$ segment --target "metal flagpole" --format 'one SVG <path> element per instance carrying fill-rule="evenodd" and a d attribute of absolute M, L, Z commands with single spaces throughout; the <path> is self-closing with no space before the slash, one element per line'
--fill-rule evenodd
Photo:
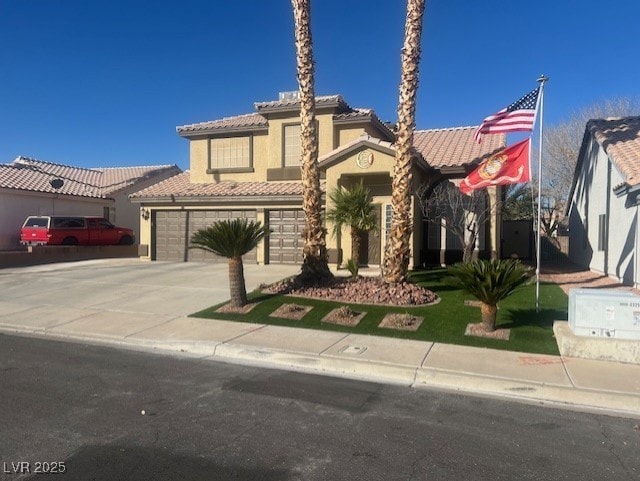
<path fill-rule="evenodd" d="M 536 81 L 540 83 L 539 100 L 540 111 L 539 134 L 539 148 L 538 171 L 538 191 L 537 200 L 538 202 L 536 244 L 536 313 L 540 312 L 539 311 L 540 260 L 541 254 L 540 236 L 541 216 L 541 191 L 542 161 L 543 135 L 543 120 L 544 98 L 544 84 L 550 79 L 544 75 L 541 75 Z"/>

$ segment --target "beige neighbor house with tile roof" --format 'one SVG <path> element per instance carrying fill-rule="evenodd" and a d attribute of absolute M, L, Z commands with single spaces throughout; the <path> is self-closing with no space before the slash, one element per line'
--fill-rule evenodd
<path fill-rule="evenodd" d="M 591 120 L 586 124 L 585 132 L 579 154 L 567 208 L 569 219 L 569 258 L 575 263 L 629 285 L 640 287 L 640 116 Z"/>
<path fill-rule="evenodd" d="M 131 195 L 131 200 L 140 204 L 142 221 L 140 243 L 150 245 L 148 259 L 179 261 L 202 260 L 220 261 L 216 256 L 197 249 L 189 249 L 189 238 L 197 229 L 205 227 L 219 219 L 244 218 L 259 220 L 273 230 L 266 240 L 244 258 L 246 262 L 269 263 L 300 263 L 302 254 L 302 230 L 304 226 L 300 164 L 300 107 L 296 93 L 283 93 L 277 101 L 257 102 L 253 113 L 176 127 L 178 134 L 189 141 L 190 170 Z M 340 95 L 316 97 L 316 115 L 319 139 L 319 163 L 323 201 L 336 186 L 346 186 L 361 181 L 371 190 L 379 222 L 378 232 L 371 232 L 362 244 L 361 264 L 379 265 L 391 216 L 391 181 L 395 155 L 393 130 L 370 109 L 350 107 Z M 504 146 L 504 135 L 486 136 L 486 141 L 479 145 L 473 141 L 474 127 L 416 131 L 415 136 L 415 151 L 413 174 L 415 182 L 459 179 L 484 157 Z M 414 199 L 411 265 L 416 266 L 427 262 L 429 248 L 438 253 L 453 244 L 443 232 L 429 233 L 416 198 Z M 338 238 L 328 234 L 327 242 L 331 264 L 343 264 L 350 256 L 350 237 L 346 229 Z M 493 239 L 482 237 L 481 243 L 487 252 L 497 250 L 498 229 L 493 228 Z"/>
<path fill-rule="evenodd" d="M 53 163 L 19 156 L 12 163 L 0 164 L 0 250 L 10 250 L 18 248 L 20 228 L 28 215 L 89 215 L 102 216 L 119 225 L 132 228 L 139 239 L 139 221 L 140 213 L 137 205 L 132 205 L 128 198 L 129 194 L 180 173 L 181 169 L 174 165 L 103 168 L 83 168 Z M 62 186 L 57 189 L 50 182 L 55 179 L 63 180 Z"/>

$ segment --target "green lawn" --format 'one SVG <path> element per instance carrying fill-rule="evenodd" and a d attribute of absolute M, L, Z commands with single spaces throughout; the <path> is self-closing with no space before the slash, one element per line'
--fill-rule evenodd
<path fill-rule="evenodd" d="M 329 311 L 344 304 L 304 298 L 278 295 L 266 295 L 256 292 L 250 295 L 251 301 L 260 303 L 248 314 L 216 313 L 217 305 L 191 315 L 197 317 L 336 331 L 411 339 L 524 352 L 558 355 L 558 351 L 552 330 L 553 321 L 567 319 L 567 297 L 559 287 L 553 284 L 540 284 L 540 313 L 535 312 L 535 284 L 525 286 L 500 304 L 498 314 L 498 327 L 511 329 L 510 341 L 485 339 L 463 335 L 468 322 L 481 322 L 479 307 L 464 306 L 464 301 L 474 299 L 471 295 L 443 283 L 444 269 L 413 271 L 410 279 L 436 292 L 441 298 L 440 303 L 431 306 L 411 308 L 349 304 L 356 311 L 366 311 L 366 315 L 356 327 L 347 327 L 319 322 Z M 424 321 L 416 332 L 403 331 L 377 327 L 385 314 L 390 312 L 408 313 L 424 317 Z M 269 317 L 281 304 L 292 303 L 314 306 L 300 321 Z"/>

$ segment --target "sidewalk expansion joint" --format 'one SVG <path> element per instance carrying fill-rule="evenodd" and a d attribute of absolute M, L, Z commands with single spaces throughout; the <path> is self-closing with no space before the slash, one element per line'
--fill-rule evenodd
<path fill-rule="evenodd" d="M 162 322 L 158 324 L 141 329 L 141 330 L 130 333 L 129 335 L 123 336 L 123 339 L 127 339 L 131 337 L 141 333 L 148 330 L 154 329 L 173 321 L 174 320 L 179 318 L 179 316 L 176 316 Z"/>
<path fill-rule="evenodd" d="M 317 354 L 320 357 L 330 349 L 347 338 L 350 334 L 351 333 L 346 333 L 346 334 L 335 342 L 324 349 Z"/>

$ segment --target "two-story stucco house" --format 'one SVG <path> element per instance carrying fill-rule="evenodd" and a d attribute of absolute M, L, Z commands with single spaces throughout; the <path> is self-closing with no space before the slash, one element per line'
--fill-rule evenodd
<path fill-rule="evenodd" d="M 257 102 L 253 113 L 177 127 L 178 134 L 189 141 L 190 170 L 131 195 L 132 201 L 141 204 L 141 243 L 149 246 L 147 259 L 180 261 L 215 260 L 215 256 L 200 250 L 189 249 L 189 239 L 193 233 L 219 219 L 239 218 L 258 219 L 273 231 L 245 260 L 263 263 L 300 263 L 302 254 L 302 231 L 304 224 L 300 167 L 300 116 L 299 100 L 295 94 L 281 94 L 279 101 Z M 393 173 L 395 136 L 391 126 L 381 121 L 372 109 L 351 108 L 340 95 L 316 97 L 316 107 L 319 141 L 319 167 L 321 171 L 321 187 L 325 194 L 338 186 L 362 181 L 371 190 L 379 219 L 379 231 L 369 233 L 362 246 L 361 264 L 379 265 L 391 216 L 391 181 Z M 459 179 L 484 157 L 504 146 L 504 135 L 489 136 L 479 145 L 473 141 L 474 127 L 415 131 L 414 182 Z M 414 201 L 411 264 L 417 266 L 425 262 L 427 252 L 456 248 L 455 242 L 438 229 L 429 231 L 416 199 Z M 330 263 L 345 263 L 351 249 L 349 236 L 346 232 L 337 238 L 327 234 Z M 488 253 L 498 250 L 497 215 L 493 218 L 494 228 L 484 231 L 477 248 Z"/>

